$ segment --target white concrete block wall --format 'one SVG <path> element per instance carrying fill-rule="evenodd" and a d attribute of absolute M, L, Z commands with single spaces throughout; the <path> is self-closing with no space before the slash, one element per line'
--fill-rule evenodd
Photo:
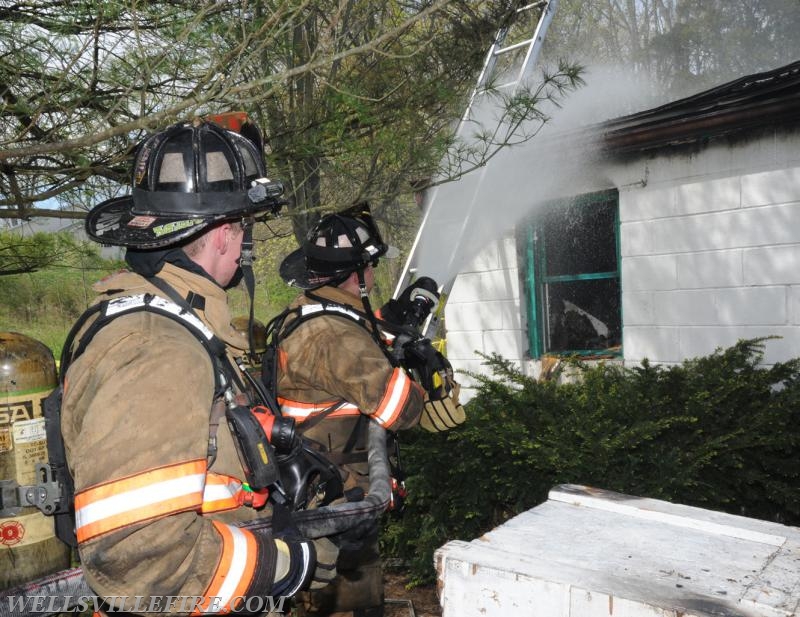
<path fill-rule="evenodd" d="M 527 351 L 527 336 L 521 306 L 519 269 L 516 254 L 516 244 L 513 238 L 505 238 L 490 243 L 477 254 L 466 269 L 460 273 L 456 280 L 446 305 L 445 318 L 447 333 L 447 355 L 454 368 L 460 375 L 458 379 L 462 385 L 462 400 L 466 402 L 474 393 L 472 379 L 464 375 L 463 371 L 486 373 L 486 368 L 478 352 L 489 354 L 496 353 L 509 360 L 516 361 L 520 367 Z"/>
<path fill-rule="evenodd" d="M 729 347 L 739 339 L 776 335 L 784 338 L 767 342 L 765 359 L 768 363 L 800 356 L 800 166 L 797 155 L 800 138 L 777 140 L 773 137 L 732 147 L 717 147 L 689 156 L 650 160 L 651 180 L 646 187 L 629 187 L 619 192 L 622 245 L 623 345 L 626 363 L 638 363 L 645 357 L 655 362 L 672 363 L 712 353 L 716 347 Z"/>
<path fill-rule="evenodd" d="M 769 363 L 800 356 L 800 134 L 772 135 L 732 146 L 714 146 L 698 152 L 610 164 L 604 176 L 618 185 L 621 227 L 623 346 L 626 363 L 639 363 L 642 359 L 669 364 L 712 353 L 716 347 L 728 347 L 740 339 L 775 335 L 784 338 L 767 342 L 765 361 Z M 498 353 L 535 375 L 539 367 L 529 359 L 524 307 L 515 242 L 511 236 L 486 246 L 457 278 L 446 311 L 449 358 L 456 369 L 485 372 L 476 350 Z M 534 195 L 521 176 L 519 190 Z"/>

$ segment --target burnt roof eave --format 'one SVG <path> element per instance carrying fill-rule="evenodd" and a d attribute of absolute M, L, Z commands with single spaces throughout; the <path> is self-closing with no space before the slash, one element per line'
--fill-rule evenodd
<path fill-rule="evenodd" d="M 600 148 L 605 155 L 628 154 L 673 145 L 694 143 L 712 138 L 764 127 L 800 123 L 800 91 L 788 97 L 777 100 L 756 100 L 732 109 L 718 110 L 705 114 L 657 120 L 634 127 L 629 126 L 615 129 L 613 121 L 597 126 L 596 133 L 600 138 Z"/>

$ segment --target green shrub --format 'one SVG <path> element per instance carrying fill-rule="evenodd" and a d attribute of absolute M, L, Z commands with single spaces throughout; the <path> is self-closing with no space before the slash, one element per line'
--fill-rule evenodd
<path fill-rule="evenodd" d="M 575 383 L 538 382 L 521 374 L 498 356 L 486 358 L 495 378 L 480 377 L 477 395 L 467 406 L 468 423 L 448 433 L 436 434 L 414 431 L 403 438 L 403 456 L 409 494 L 404 518 L 387 522 L 382 539 L 388 552 L 409 562 L 414 582 L 428 582 L 433 576 L 432 552 L 450 539 L 472 540 L 507 519 L 546 500 L 549 489 L 561 483 L 580 484 L 790 524 L 800 524 L 800 359 L 761 367 L 764 339 L 741 341 L 731 348 L 672 367 L 653 366 L 646 362 L 632 369 L 612 364 L 579 367 L 582 378 Z"/>

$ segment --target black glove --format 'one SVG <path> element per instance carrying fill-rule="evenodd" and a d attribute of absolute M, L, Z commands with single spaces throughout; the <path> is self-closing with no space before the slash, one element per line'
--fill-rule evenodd
<path fill-rule="evenodd" d="M 389 300 L 380 310 L 381 319 L 391 324 L 399 326 L 409 326 L 413 328 L 418 328 L 438 305 L 439 300 L 438 285 L 431 277 L 421 277 L 407 287 L 398 298 Z"/>

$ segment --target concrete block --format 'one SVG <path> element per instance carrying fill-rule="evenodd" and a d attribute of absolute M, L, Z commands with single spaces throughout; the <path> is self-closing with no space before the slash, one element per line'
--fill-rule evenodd
<path fill-rule="evenodd" d="M 505 236 L 497 241 L 498 246 L 497 247 L 499 263 L 499 267 L 504 270 L 508 269 L 519 268 L 517 253 L 517 242 L 515 234 L 510 234 Z"/>
<path fill-rule="evenodd" d="M 742 177 L 742 206 L 756 206 L 794 202 L 800 201 L 800 166 L 791 168 L 746 175 Z"/>
<path fill-rule="evenodd" d="M 677 192 L 675 186 L 669 185 L 652 188 L 631 189 L 619 192 L 619 218 L 623 224 L 636 221 L 642 221 L 671 216 L 675 214 Z"/>
<path fill-rule="evenodd" d="M 500 251 L 502 247 L 502 240 L 495 240 L 486 244 L 474 258 L 470 260 L 468 264 L 462 271 L 462 273 L 471 272 L 481 272 L 491 270 L 496 270 L 501 268 Z"/>
<path fill-rule="evenodd" d="M 654 292 L 653 296 L 654 310 L 654 326 L 708 325 L 713 325 L 717 323 L 717 317 L 714 292 L 710 290 L 675 290 L 662 292 Z"/>
<path fill-rule="evenodd" d="M 800 244 L 777 246 L 749 249 L 743 250 L 743 276 L 745 285 L 800 284 Z"/>
<path fill-rule="evenodd" d="M 626 361 L 640 362 L 646 358 L 653 362 L 677 362 L 681 360 L 679 345 L 679 329 L 675 327 L 635 326 L 624 326 L 623 331 L 623 350 Z"/>
<path fill-rule="evenodd" d="M 672 253 L 707 250 L 718 248 L 729 248 L 715 245 L 708 236 L 714 233 L 714 228 L 709 226 L 710 220 L 706 221 L 709 217 L 698 217 L 678 217 L 660 220 L 652 222 L 651 234 L 652 238 L 651 252 L 658 253 Z"/>
<path fill-rule="evenodd" d="M 762 325 L 758 326 L 727 326 L 682 328 L 680 334 L 680 344 L 681 360 L 709 355 L 717 349 L 722 349 L 730 347 L 740 340 L 762 338 L 774 336 L 780 337 L 766 342 L 763 363 L 770 364 L 798 357 L 800 348 L 800 329 L 789 326 L 779 326 Z"/>
<path fill-rule="evenodd" d="M 475 383 L 473 379 L 466 375 L 466 371 L 490 376 L 491 374 L 486 365 L 486 361 L 482 358 L 472 359 L 457 359 L 448 357 L 448 359 L 451 363 L 455 372 L 457 379 L 462 386 L 470 386 Z"/>
<path fill-rule="evenodd" d="M 510 301 L 463 302 L 457 303 L 450 301 L 445 308 L 445 318 L 448 331 L 490 330 L 511 329 L 519 329 L 521 325 L 521 308 L 517 302 Z"/>
<path fill-rule="evenodd" d="M 770 143 L 774 149 L 774 153 L 773 166 L 788 168 L 800 166 L 800 153 L 797 146 L 798 140 L 800 133 L 797 129 L 789 130 L 785 130 L 782 126 L 782 130 L 774 135 Z M 765 145 L 768 142 L 764 140 Z"/>
<path fill-rule="evenodd" d="M 654 321 L 653 292 L 631 292 L 622 294 L 622 312 L 623 324 L 626 326 L 641 325 L 652 325 Z"/>
<path fill-rule="evenodd" d="M 754 247 L 781 244 L 800 243 L 800 203 L 794 203 L 743 210 L 738 216 L 732 215 L 735 219 L 735 240 L 743 247 Z"/>
<path fill-rule="evenodd" d="M 620 252 L 622 257 L 633 257 L 651 254 L 653 249 L 652 234 L 653 227 L 651 222 L 631 222 L 620 225 Z"/>
<path fill-rule="evenodd" d="M 731 289 L 719 289 L 714 291 L 717 316 L 717 324 L 722 325 L 785 325 L 788 321 L 787 287 L 781 286 L 775 286 L 769 287 L 762 286 Z"/>
<path fill-rule="evenodd" d="M 795 286 L 791 286 L 789 291 L 790 299 L 790 314 L 789 319 L 791 324 L 800 325 L 800 285 Z M 800 349 L 797 354 L 800 356 Z"/>
<path fill-rule="evenodd" d="M 706 356 L 712 354 L 716 349 L 730 347 L 740 339 L 744 338 L 739 327 L 725 326 L 718 327 L 688 327 L 681 330 L 680 335 L 680 359 L 682 360 Z"/>
<path fill-rule="evenodd" d="M 697 253 L 681 254 L 676 256 L 677 272 L 677 287 L 684 289 L 691 289 L 742 286 L 743 282 L 742 250 L 726 250 L 724 251 L 712 251 Z"/>
<path fill-rule="evenodd" d="M 779 154 L 778 141 L 778 133 L 782 137 L 786 136 L 788 127 L 782 126 L 779 130 L 771 129 L 764 130 L 758 139 L 748 141 L 746 148 L 735 148 L 733 160 L 735 168 L 749 174 L 768 170 L 792 167 L 791 157 L 787 158 L 783 153 Z M 797 141 L 795 136 L 793 149 L 797 150 Z"/>
<path fill-rule="evenodd" d="M 740 208 L 740 180 L 738 176 L 724 178 L 710 179 L 684 184 L 677 187 L 675 212 L 679 215 L 684 215 L 736 209 Z"/>
<path fill-rule="evenodd" d="M 673 182 L 683 183 L 715 176 L 729 175 L 731 171 L 740 168 L 736 164 L 737 149 L 721 145 L 713 145 L 698 152 L 690 153 L 676 153 L 658 157 L 656 162 L 651 162 L 649 166 L 649 184 Z"/>
<path fill-rule="evenodd" d="M 621 265 L 621 277 L 623 293 L 636 291 L 659 290 L 669 290 L 677 288 L 677 258 L 673 255 L 624 258 Z"/>
<path fill-rule="evenodd" d="M 493 300 L 513 300 L 519 298 L 520 286 L 518 276 L 518 269 L 513 269 L 461 274 L 457 277 L 452 290 L 450 299 L 457 302 L 479 302 Z"/>
<path fill-rule="evenodd" d="M 447 355 L 450 360 L 472 360 L 478 358 L 476 350 L 483 351 L 483 333 L 480 331 L 471 331 L 469 332 L 448 332 L 447 337 Z"/>
<path fill-rule="evenodd" d="M 503 328 L 503 316 L 499 309 L 501 302 L 489 301 L 491 302 L 464 302 L 456 303 L 448 302 L 445 309 L 445 318 L 448 331 L 465 331 L 482 329 L 487 330 L 497 330 Z"/>
<path fill-rule="evenodd" d="M 669 253 L 733 249 L 745 247 L 753 247 L 800 242 L 800 206 L 788 205 L 764 207 L 653 221 L 652 225 L 653 253 Z"/>
<path fill-rule="evenodd" d="M 483 335 L 483 352 L 489 354 L 495 353 L 509 360 L 521 360 L 528 347 L 527 339 L 524 333 L 518 330 L 503 330 L 499 331 L 485 331 Z"/>

